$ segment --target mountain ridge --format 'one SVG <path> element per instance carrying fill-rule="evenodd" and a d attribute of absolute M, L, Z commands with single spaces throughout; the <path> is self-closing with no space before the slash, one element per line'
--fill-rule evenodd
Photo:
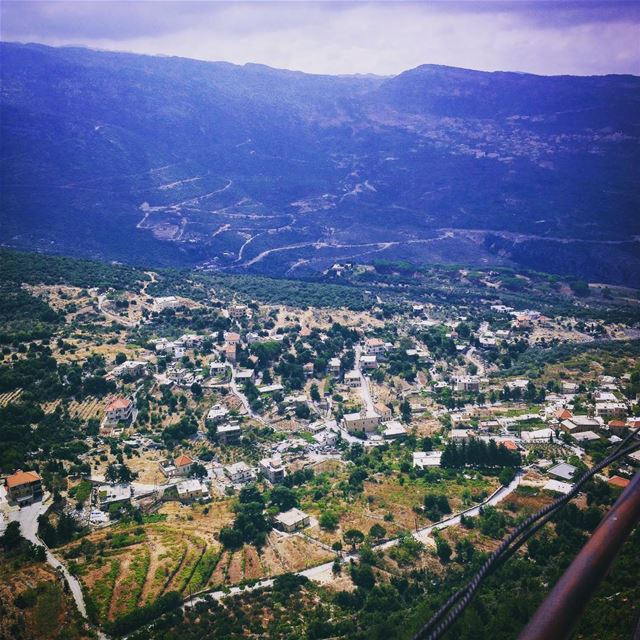
<path fill-rule="evenodd" d="M 417 262 L 456 262 L 542 266 L 549 262 L 561 270 L 564 256 L 573 276 L 624 284 L 640 281 L 639 198 L 636 187 L 640 132 L 640 79 L 635 76 L 540 76 L 510 72 L 484 72 L 425 64 L 392 77 L 327 76 L 248 65 L 39 45 L 20 45 L 2 42 L 2 175 L 4 221 L 0 234 L 2 245 L 169 266 L 196 265 L 218 270 L 301 276 L 317 273 L 339 260 L 406 259 Z M 614 253 L 608 245 L 586 246 L 595 241 L 629 242 L 629 251 Z M 524 236 L 546 235 L 544 243 Z M 483 238 L 464 230 L 485 230 Z M 551 239 L 572 239 L 571 245 Z"/>

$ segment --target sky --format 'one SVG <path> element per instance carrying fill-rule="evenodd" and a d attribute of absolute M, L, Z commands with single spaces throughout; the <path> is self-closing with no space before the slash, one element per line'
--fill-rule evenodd
<path fill-rule="evenodd" d="M 423 64 L 440 64 L 491 71 L 506 70 L 550 75 L 561 74 L 588 75 L 614 73 L 640 74 L 640 0 L 629 2 L 614 0 L 534 0 L 407 2 L 400 0 L 375 2 L 335 0 L 327 2 L 296 0 L 277 2 L 266 0 L 224 2 L 153 0 L 124 1 L 102 0 L 0 0 L 0 38 L 5 41 L 36 42 L 54 45 L 82 45 L 94 48 L 227 61 L 240 64 L 253 62 L 314 73 L 342 74 L 367 73 L 390 75 Z"/>

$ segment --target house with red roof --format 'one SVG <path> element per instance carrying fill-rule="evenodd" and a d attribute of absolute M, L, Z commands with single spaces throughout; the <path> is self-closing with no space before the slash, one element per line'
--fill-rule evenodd
<path fill-rule="evenodd" d="M 33 471 L 25 471 L 19 470 L 7 477 L 6 481 L 7 497 L 10 503 L 25 506 L 42 499 L 43 491 L 41 478 L 37 472 Z"/>
<path fill-rule="evenodd" d="M 168 459 L 162 460 L 159 463 L 160 470 L 166 478 L 181 477 L 185 477 L 189 475 L 193 467 L 196 463 L 194 459 L 184 453 L 172 460 Z"/>
<path fill-rule="evenodd" d="M 105 424 L 114 425 L 120 422 L 126 422 L 130 420 L 132 416 L 134 405 L 132 401 L 126 398 L 119 397 L 110 401 L 105 408 Z"/>
<path fill-rule="evenodd" d="M 628 426 L 626 420 L 618 419 L 613 419 L 608 422 L 608 427 L 610 431 L 616 435 L 620 435 L 624 433 Z"/>
<path fill-rule="evenodd" d="M 620 476 L 615 475 L 610 477 L 608 481 L 609 485 L 617 488 L 624 489 L 630 483 L 630 479 L 623 478 Z"/>
<path fill-rule="evenodd" d="M 572 412 L 565 408 L 561 408 L 556 411 L 554 415 L 555 419 L 560 422 L 571 419 L 573 416 Z"/>

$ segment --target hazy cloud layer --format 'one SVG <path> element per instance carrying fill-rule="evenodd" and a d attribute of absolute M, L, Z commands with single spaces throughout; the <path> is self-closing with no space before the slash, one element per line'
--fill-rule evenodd
<path fill-rule="evenodd" d="M 546 74 L 583 74 L 628 73 L 640 74 L 640 2 L 539 0 L 443 2 L 272 2 L 110 1 L 28 1 L 2 0 L 2 40 L 42 42 L 55 45 L 72 44 L 145 53 L 174 55 L 239 63 L 258 62 L 273 66 L 319 73 L 366 73 L 393 74 L 426 62 L 487 70 L 512 70 Z"/>

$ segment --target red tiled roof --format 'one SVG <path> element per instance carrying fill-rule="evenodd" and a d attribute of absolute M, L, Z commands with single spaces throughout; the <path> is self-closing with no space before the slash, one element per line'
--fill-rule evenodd
<path fill-rule="evenodd" d="M 34 482 L 42 480 L 37 472 L 33 471 L 18 471 L 6 479 L 6 483 L 7 487 L 11 488 L 17 486 Z"/>
<path fill-rule="evenodd" d="M 178 458 L 175 459 L 175 466 L 177 467 L 186 466 L 193 463 L 193 459 L 185 454 L 181 454 Z"/>
<path fill-rule="evenodd" d="M 614 420 L 616 419 L 609 421 L 608 426 L 611 428 L 623 428 L 627 426 L 627 425 L 626 421 L 622 420 Z"/>
<path fill-rule="evenodd" d="M 561 409 L 555 412 L 556 419 L 563 420 L 569 419 L 573 417 L 573 415 L 569 410 L 565 409 Z"/>
<path fill-rule="evenodd" d="M 500 444 L 506 448 L 508 450 L 512 451 L 516 451 L 518 448 L 516 444 L 513 441 L 509 440 L 505 440 L 500 442 Z"/>
<path fill-rule="evenodd" d="M 609 478 L 608 483 L 609 484 L 616 487 L 623 488 L 624 488 L 629 484 L 630 480 L 623 478 L 619 476 L 613 476 Z"/>
<path fill-rule="evenodd" d="M 125 409 L 129 407 L 131 403 L 128 399 L 122 398 L 116 398 L 107 405 L 106 410 L 111 411 L 119 409 Z"/>

